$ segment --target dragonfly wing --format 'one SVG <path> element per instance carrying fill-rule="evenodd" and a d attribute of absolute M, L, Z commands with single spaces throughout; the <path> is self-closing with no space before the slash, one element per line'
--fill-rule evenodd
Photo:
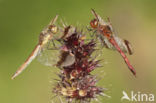
<path fill-rule="evenodd" d="M 133 53 L 132 48 L 130 44 L 127 40 L 124 40 L 114 35 L 113 36 L 113 37 L 116 42 L 120 48 L 124 53 L 129 53 L 131 55 Z M 116 50 L 116 48 L 111 44 L 107 38 L 101 35 L 100 34 L 100 39 L 99 37 L 100 41 L 104 47 L 112 50 Z"/>
<path fill-rule="evenodd" d="M 37 60 L 42 64 L 46 66 L 54 66 L 57 62 L 59 60 L 59 56 L 60 52 L 59 54 L 60 48 L 60 44 L 58 44 L 58 43 L 55 39 L 53 42 L 51 41 L 45 45 L 44 46 L 41 51 L 37 57 Z"/>
<path fill-rule="evenodd" d="M 115 50 L 115 47 L 110 43 L 106 37 L 100 34 L 99 35 L 99 40 L 103 47 L 113 50 Z"/>
<path fill-rule="evenodd" d="M 124 40 L 124 42 L 130 55 L 132 55 L 134 51 L 133 50 L 131 45 L 128 40 Z"/>
<path fill-rule="evenodd" d="M 128 40 L 124 40 L 114 35 L 114 38 L 118 45 L 124 53 L 127 53 L 131 55 L 132 54 L 133 54 L 132 46 L 131 45 Z"/>

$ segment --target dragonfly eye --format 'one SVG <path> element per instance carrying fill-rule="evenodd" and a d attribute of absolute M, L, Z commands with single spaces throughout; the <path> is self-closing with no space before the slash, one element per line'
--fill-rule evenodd
<path fill-rule="evenodd" d="M 90 23 L 90 26 L 93 28 L 97 28 L 98 24 L 98 20 L 97 19 L 93 19 Z"/>
<path fill-rule="evenodd" d="M 58 30 L 57 26 L 54 25 L 50 25 L 49 28 L 50 31 L 55 34 L 55 32 L 56 34 Z"/>

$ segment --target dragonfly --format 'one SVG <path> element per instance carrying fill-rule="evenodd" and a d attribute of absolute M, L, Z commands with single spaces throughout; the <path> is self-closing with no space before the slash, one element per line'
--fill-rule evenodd
<path fill-rule="evenodd" d="M 50 40 L 52 40 L 54 35 L 58 32 L 58 28 L 55 24 L 56 20 L 58 19 L 58 15 L 57 14 L 53 20 L 52 18 L 52 20 L 47 27 L 43 29 L 39 36 L 39 40 L 37 44 L 29 56 L 23 64 L 19 67 L 15 73 L 11 78 L 12 79 L 13 79 L 19 75 L 22 71 L 26 69 L 29 64 L 40 54 L 41 54 L 41 52 L 45 49 L 45 45 L 46 45 L 48 44 Z M 42 56 L 44 55 L 39 55 Z"/>
<path fill-rule="evenodd" d="M 124 40 L 120 38 L 116 35 L 115 34 L 112 27 L 110 20 L 109 18 L 108 21 L 109 22 L 106 22 L 96 13 L 94 9 L 91 10 L 92 14 L 96 17 L 94 19 L 90 21 L 90 25 L 93 30 L 95 30 L 96 36 L 97 37 L 101 40 L 99 41 L 103 41 L 101 43 L 107 48 L 113 50 L 117 50 L 120 54 L 124 60 L 127 65 L 129 69 L 133 74 L 135 76 L 136 76 L 136 72 L 134 68 L 130 63 L 126 55 L 124 54 L 127 53 L 131 55 L 133 54 L 132 48 L 128 40 Z"/>

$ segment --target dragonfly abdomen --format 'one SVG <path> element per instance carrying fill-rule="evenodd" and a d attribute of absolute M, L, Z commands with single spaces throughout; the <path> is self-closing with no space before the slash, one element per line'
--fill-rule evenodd
<path fill-rule="evenodd" d="M 30 55 L 26 60 L 19 68 L 12 77 L 13 80 L 16 76 L 17 76 L 24 70 L 25 70 L 28 65 L 34 60 L 39 53 L 41 49 L 41 45 L 38 44 L 34 49 Z"/>

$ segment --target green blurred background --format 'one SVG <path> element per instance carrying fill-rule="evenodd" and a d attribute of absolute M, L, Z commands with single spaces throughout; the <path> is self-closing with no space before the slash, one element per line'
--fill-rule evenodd
<path fill-rule="evenodd" d="M 36 44 L 37 43 L 39 34 L 43 27 L 47 25 L 51 19 L 57 14 L 67 22 L 70 24 L 76 25 L 78 23 L 85 26 L 89 24 L 89 22 L 93 17 L 90 11 L 92 7 L 105 19 L 109 16 L 116 31 L 120 37 L 125 38 L 129 40 L 133 46 L 134 51 L 134 55 L 128 57 L 135 68 L 137 72 L 137 78 L 133 77 L 120 55 L 116 52 L 105 49 L 103 53 L 105 62 L 109 62 L 103 67 L 93 73 L 98 74 L 102 77 L 98 84 L 108 89 L 105 93 L 111 96 L 111 98 L 104 97 L 100 98 L 101 103 L 121 103 L 122 91 L 125 90 L 128 94 L 131 91 L 145 93 L 151 93 L 156 94 L 156 79 L 155 75 L 156 71 L 156 16 L 156 0 L 74 0 L 8 0 L 0 0 L 0 103 L 46 103 L 50 102 L 51 94 L 51 86 L 53 84 L 49 82 L 53 77 L 54 74 L 57 69 L 44 66 L 35 60 L 32 63 L 21 75 L 14 80 L 10 79 L 12 75 L 16 70 L 25 60 Z M 99 72 L 104 70 L 104 73 Z M 122 101 L 124 103 L 127 101 Z"/>

